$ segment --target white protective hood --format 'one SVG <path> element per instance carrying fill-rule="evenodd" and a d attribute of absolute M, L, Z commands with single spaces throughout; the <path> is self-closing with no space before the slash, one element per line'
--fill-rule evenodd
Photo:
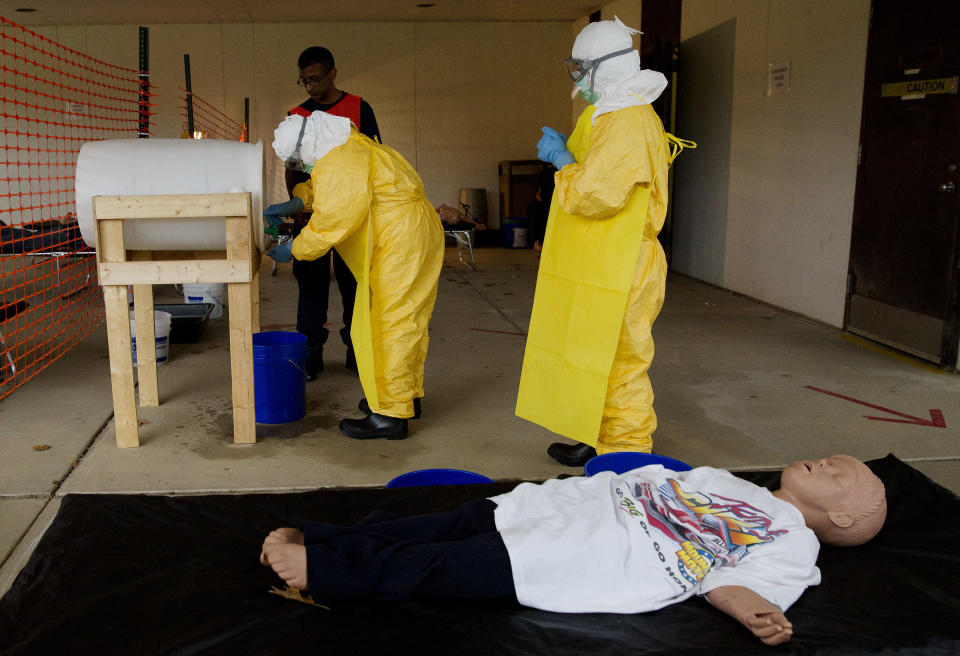
<path fill-rule="evenodd" d="M 668 84 L 664 74 L 654 71 L 641 69 L 639 51 L 634 51 L 600 62 L 593 85 L 598 98 L 593 119 L 605 113 L 632 106 L 651 103 L 658 98 Z M 632 47 L 633 35 L 641 32 L 623 24 L 616 16 L 613 21 L 600 21 L 589 24 L 583 28 L 575 40 L 572 51 L 573 58 L 595 60 L 607 54 Z"/>
<path fill-rule="evenodd" d="M 314 111 L 306 120 L 306 124 L 300 146 L 300 156 L 303 162 L 311 164 L 320 159 L 331 150 L 346 143 L 350 135 L 351 123 L 348 118 L 337 116 L 320 111 Z M 290 115 L 283 120 L 274 132 L 275 139 L 272 145 L 275 152 L 280 159 L 286 161 L 294 154 L 304 117 L 297 115 Z"/>

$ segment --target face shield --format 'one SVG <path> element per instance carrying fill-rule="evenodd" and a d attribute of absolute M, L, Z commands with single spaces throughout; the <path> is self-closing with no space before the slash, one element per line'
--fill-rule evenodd
<path fill-rule="evenodd" d="M 307 117 L 303 117 L 299 133 L 294 151 L 285 161 L 285 166 L 289 169 L 300 172 L 303 171 L 303 161 L 301 155 L 301 146 L 307 123 Z"/>
<path fill-rule="evenodd" d="M 624 49 L 612 52 L 595 59 L 566 58 L 563 62 L 566 73 L 575 84 L 581 81 L 588 73 L 590 76 L 590 84 L 589 91 L 593 95 L 596 77 L 596 73 L 599 66 L 603 61 L 632 52 L 634 48 L 630 47 Z"/>

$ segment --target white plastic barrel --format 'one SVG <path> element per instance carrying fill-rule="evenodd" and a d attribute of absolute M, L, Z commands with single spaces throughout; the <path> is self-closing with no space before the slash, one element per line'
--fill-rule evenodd
<path fill-rule="evenodd" d="M 76 168 L 75 197 L 80 231 L 87 244 L 95 247 L 92 198 L 101 195 L 215 194 L 237 192 L 251 192 L 254 233 L 258 247 L 263 250 L 265 245 L 262 222 L 263 190 L 263 149 L 261 141 L 254 144 L 223 140 L 197 139 L 123 139 L 87 142 L 81 147 Z M 125 247 L 132 250 L 224 250 L 226 246 L 223 219 L 176 219 L 127 220 L 124 225 Z"/>

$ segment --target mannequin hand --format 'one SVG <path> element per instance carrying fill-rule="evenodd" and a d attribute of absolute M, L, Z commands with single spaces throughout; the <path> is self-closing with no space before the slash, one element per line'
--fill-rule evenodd
<path fill-rule="evenodd" d="M 790 640 L 793 633 L 792 625 L 780 611 L 771 611 L 767 612 L 750 613 L 743 618 L 742 622 L 753 634 L 765 644 L 771 646 L 778 645 Z"/>
<path fill-rule="evenodd" d="M 752 590 L 742 586 L 721 586 L 708 592 L 706 596 L 710 603 L 741 623 L 766 645 L 777 645 L 789 640 L 793 633 L 792 625 L 777 607 Z"/>
<path fill-rule="evenodd" d="M 292 252 L 292 239 L 276 245 L 267 252 L 267 255 L 272 258 L 275 262 L 282 263 L 291 262 L 294 258 Z"/>
<path fill-rule="evenodd" d="M 538 158 L 542 161 L 548 162 L 552 164 L 559 170 L 564 166 L 575 161 L 574 156 L 566 149 L 566 138 L 560 133 L 552 128 L 544 126 L 542 129 L 543 135 L 537 144 L 538 152 Z"/>

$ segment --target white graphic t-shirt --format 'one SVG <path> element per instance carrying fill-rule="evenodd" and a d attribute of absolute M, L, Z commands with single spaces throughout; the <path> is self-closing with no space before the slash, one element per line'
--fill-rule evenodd
<path fill-rule="evenodd" d="M 819 584 L 820 574 L 815 564 L 820 544 L 795 507 L 773 496 L 771 491 L 709 466 L 678 473 L 654 464 L 622 474 L 603 472 L 591 477 L 574 477 L 537 484 L 523 483 L 510 492 L 491 499 L 498 504 L 494 520 L 508 550 L 518 600 L 526 606 L 560 612 L 605 612 L 628 613 L 651 611 L 722 586 L 733 585 L 748 587 L 784 611 L 799 598 L 806 587 Z"/>

